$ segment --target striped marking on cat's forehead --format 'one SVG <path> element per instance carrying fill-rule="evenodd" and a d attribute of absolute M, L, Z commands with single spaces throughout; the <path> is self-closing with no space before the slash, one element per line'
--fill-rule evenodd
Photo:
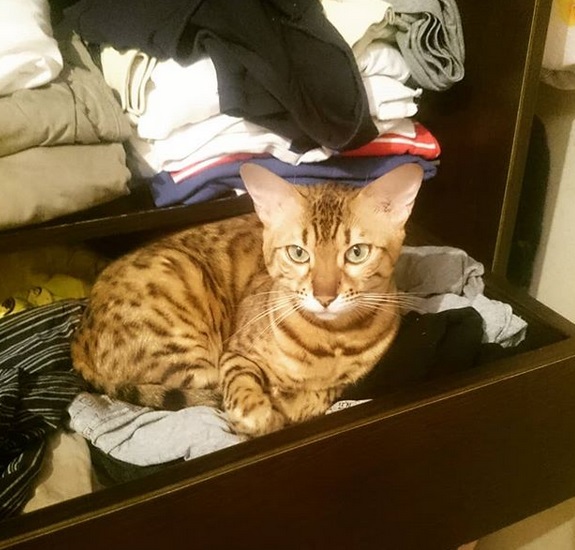
<path fill-rule="evenodd" d="M 332 242 L 336 237 L 338 232 L 344 223 L 347 216 L 347 203 L 353 194 L 353 190 L 346 186 L 339 184 L 326 184 L 316 187 L 308 198 L 310 206 L 309 208 L 310 224 L 313 230 L 316 242 L 321 243 Z M 344 227 L 345 240 L 349 242 L 350 236 L 350 232 L 348 228 Z M 305 228 L 303 238 L 305 244 L 309 236 Z"/>

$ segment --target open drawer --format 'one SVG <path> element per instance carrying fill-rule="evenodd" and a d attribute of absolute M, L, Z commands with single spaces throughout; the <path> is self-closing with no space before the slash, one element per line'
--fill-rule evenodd
<path fill-rule="evenodd" d="M 449 549 L 477 538 L 575 495 L 575 438 L 571 437 L 575 419 L 575 327 L 537 302 L 491 280 L 487 294 L 508 303 L 529 323 L 527 352 L 395 392 L 388 396 L 198 458 L 140 479 L 3 522 L 0 532 L 0 548 L 37 549 L 74 547 L 103 548 L 402 548 Z"/>

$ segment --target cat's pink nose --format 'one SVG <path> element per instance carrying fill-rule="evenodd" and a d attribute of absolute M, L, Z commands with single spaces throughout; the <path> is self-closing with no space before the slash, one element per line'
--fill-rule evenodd
<path fill-rule="evenodd" d="M 316 300 L 324 307 L 326 308 L 335 300 L 336 296 L 315 296 Z"/>

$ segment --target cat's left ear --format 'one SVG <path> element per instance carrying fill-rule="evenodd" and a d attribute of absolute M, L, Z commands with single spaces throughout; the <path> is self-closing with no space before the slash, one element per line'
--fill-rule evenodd
<path fill-rule="evenodd" d="M 293 185 L 262 166 L 252 163 L 246 163 L 241 166 L 240 173 L 245 186 L 254 203 L 255 210 L 264 225 L 271 226 L 282 222 L 286 219 L 290 220 L 301 214 L 303 199 Z"/>
<path fill-rule="evenodd" d="M 394 169 L 370 183 L 360 192 L 356 199 L 360 202 L 361 206 L 376 212 L 384 212 L 391 217 L 394 224 L 402 226 L 406 223 L 411 213 L 417 195 L 423 179 L 424 172 L 422 167 L 415 163 L 407 163 Z"/>

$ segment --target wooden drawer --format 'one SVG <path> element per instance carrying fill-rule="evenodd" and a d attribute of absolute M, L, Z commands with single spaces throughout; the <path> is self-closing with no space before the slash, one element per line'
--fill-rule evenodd
<path fill-rule="evenodd" d="M 488 292 L 492 297 L 508 302 L 529 322 L 529 351 L 471 370 L 398 391 L 383 398 L 205 456 L 140 479 L 4 522 L 0 531 L 0 548 L 39 549 L 72 547 L 115 548 L 390 548 L 448 549 L 481 536 L 575 495 L 575 438 L 571 437 L 575 420 L 575 327 L 533 300 L 491 280 Z"/>

